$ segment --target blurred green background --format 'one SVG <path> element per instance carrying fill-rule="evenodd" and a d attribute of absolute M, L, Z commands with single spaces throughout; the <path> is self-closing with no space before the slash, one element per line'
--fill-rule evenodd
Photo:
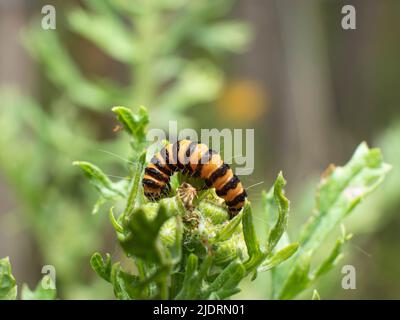
<path fill-rule="evenodd" d="M 72 164 L 72 160 L 81 159 L 96 162 L 111 176 L 126 176 L 127 139 L 113 131 L 116 123 L 109 109 L 115 105 L 148 106 L 152 127 L 166 129 L 170 120 L 177 120 L 180 128 L 255 128 L 255 169 L 253 175 L 241 178 L 247 186 L 263 182 L 249 190 L 249 199 L 257 205 L 262 189 L 268 189 L 280 169 L 288 181 L 288 195 L 292 205 L 289 227 L 291 233 L 296 234 L 298 226 L 312 213 L 314 189 L 321 173 L 331 163 L 344 164 L 362 139 L 382 149 L 386 161 L 394 166 L 382 188 L 361 205 L 346 224 L 347 231 L 357 234 L 347 247 L 345 260 L 316 285 L 323 299 L 394 299 L 400 297 L 400 233 L 400 218 L 397 213 L 400 207 L 400 59 L 400 2 L 395 0 L 330 1 L 326 0 L 241 0 L 113 0 L 55 1 L 1 0 L 0 8 L 0 257 L 9 256 L 18 282 L 26 282 L 32 287 L 41 277 L 41 266 L 49 264 L 56 267 L 58 293 L 61 298 L 78 299 L 112 298 L 112 291 L 103 281 L 97 280 L 89 265 L 89 257 L 96 250 L 119 254 L 113 233 L 102 210 L 93 216 L 90 212 L 97 196 Z M 262 299 L 268 297 L 267 274 L 244 286 L 237 298 Z M 357 272 L 357 290 L 342 290 L 341 267 L 346 264 L 354 265 Z M 356 7 L 357 30 L 343 30 L 341 9 L 345 3 Z M 41 29 L 41 10 L 46 3 L 56 8 L 56 30 Z"/>

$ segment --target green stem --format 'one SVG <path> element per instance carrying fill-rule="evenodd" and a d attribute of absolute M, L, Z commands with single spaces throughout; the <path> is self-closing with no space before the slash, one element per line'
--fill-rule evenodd
<path fill-rule="evenodd" d="M 168 300 L 168 290 L 167 279 L 166 277 L 162 279 L 161 280 L 158 284 L 160 289 L 160 299 L 163 300 Z"/>
<path fill-rule="evenodd" d="M 139 276 L 139 277 L 143 282 L 146 278 L 146 267 L 144 261 L 140 259 L 136 259 L 136 265 L 138 270 Z M 144 288 L 143 296 L 148 297 L 149 295 L 149 289 L 148 285 L 145 285 Z"/>
<path fill-rule="evenodd" d="M 153 8 L 150 0 L 145 3 L 146 7 L 146 12 L 140 17 L 136 17 L 136 22 L 139 38 L 138 48 L 142 51 L 138 62 L 131 69 L 133 81 L 133 90 L 132 90 L 135 101 L 140 101 L 141 104 L 149 106 L 153 105 L 157 89 L 156 80 L 155 82 L 156 76 L 154 73 L 154 64 L 157 57 L 159 33 L 159 20 L 160 18 L 157 9 Z"/>

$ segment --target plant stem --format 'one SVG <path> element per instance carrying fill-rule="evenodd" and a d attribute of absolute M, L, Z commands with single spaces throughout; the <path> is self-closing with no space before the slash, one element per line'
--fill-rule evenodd
<path fill-rule="evenodd" d="M 132 90 L 135 101 L 140 101 L 141 104 L 146 105 L 154 105 L 154 101 L 157 90 L 154 72 L 154 64 L 156 60 L 156 55 L 158 48 L 158 37 L 159 27 L 158 22 L 160 18 L 157 9 L 153 8 L 152 1 L 145 1 L 146 11 L 141 17 L 136 17 L 136 22 L 139 38 L 138 48 L 141 50 L 140 59 L 136 65 L 132 64 L 132 69 L 131 69 L 133 81 L 133 90 Z"/>

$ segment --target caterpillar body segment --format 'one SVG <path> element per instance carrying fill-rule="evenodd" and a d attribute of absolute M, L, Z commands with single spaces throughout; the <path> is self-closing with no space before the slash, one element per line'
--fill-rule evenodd
<path fill-rule="evenodd" d="M 231 217 L 235 216 L 243 207 L 247 194 L 240 180 L 233 172 L 229 165 L 224 162 L 218 153 L 210 149 L 204 144 L 195 142 L 188 140 L 180 140 L 173 144 L 169 144 L 162 148 L 161 151 L 155 154 L 146 168 L 142 182 L 144 189 L 145 196 L 152 200 L 157 200 L 167 194 L 171 188 L 169 182 L 172 175 L 177 171 L 179 171 L 192 177 L 200 178 L 204 180 L 206 188 L 216 188 L 216 194 L 224 200 L 229 209 Z"/>

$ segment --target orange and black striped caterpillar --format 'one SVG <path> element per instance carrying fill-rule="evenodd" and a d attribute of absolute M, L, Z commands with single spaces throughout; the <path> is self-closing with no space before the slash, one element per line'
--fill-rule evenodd
<path fill-rule="evenodd" d="M 243 208 L 247 194 L 238 177 L 234 175 L 228 164 L 223 161 L 218 153 L 210 149 L 204 144 L 199 143 L 188 140 L 180 140 L 173 144 L 169 144 L 162 148 L 161 151 L 155 154 L 146 168 L 142 182 L 144 189 L 145 196 L 150 199 L 157 200 L 169 192 L 170 188 L 170 178 L 177 170 L 192 177 L 197 177 L 205 180 L 205 188 L 215 188 L 218 196 L 224 199 L 232 218 Z"/>

